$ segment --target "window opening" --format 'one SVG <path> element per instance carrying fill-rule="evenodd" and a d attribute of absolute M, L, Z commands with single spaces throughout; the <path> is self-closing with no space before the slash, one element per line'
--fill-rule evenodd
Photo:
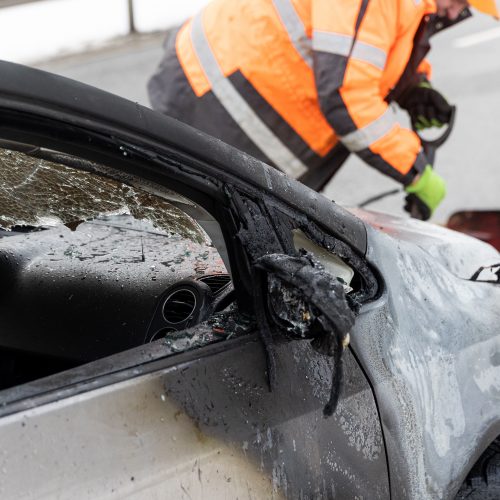
<path fill-rule="evenodd" d="M 45 376 L 155 340 L 167 337 L 177 351 L 207 344 L 225 337 L 212 334 L 210 326 L 203 335 L 184 331 L 225 308 L 233 308 L 230 278 L 221 256 L 225 251 L 219 225 L 203 209 L 190 200 L 160 187 L 155 191 L 148 185 L 130 184 L 74 167 L 78 160 L 73 158 L 70 166 L 62 162 L 64 155 L 57 154 L 58 161 L 52 161 L 12 149 L 0 149 L 0 276 L 2 283 L 0 294 L 0 314 L 2 318 L 0 333 L 0 390 Z M 173 293 L 179 283 L 192 292 L 185 296 L 192 301 L 187 305 L 181 300 L 185 295 Z M 173 317 L 183 319 L 171 325 L 165 314 L 166 307 Z M 202 227 L 210 226 L 210 237 Z M 185 313 L 188 306 L 192 308 L 187 319 Z M 182 337 L 181 347 L 174 340 Z"/>

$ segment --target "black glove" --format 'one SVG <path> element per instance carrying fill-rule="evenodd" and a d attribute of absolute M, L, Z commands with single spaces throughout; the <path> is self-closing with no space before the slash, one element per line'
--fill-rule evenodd
<path fill-rule="evenodd" d="M 414 218 L 422 220 L 428 220 L 432 214 L 445 197 L 446 193 L 446 187 L 444 179 L 435 172 L 429 164 L 420 174 L 411 184 L 405 187 L 405 190 L 408 194 L 405 199 L 405 203 L 404 209 Z"/>
<path fill-rule="evenodd" d="M 410 214 L 412 218 L 413 218 L 425 221 L 431 217 L 431 210 L 417 195 L 413 194 L 408 194 L 405 198 L 404 210 Z"/>
<path fill-rule="evenodd" d="M 427 80 L 415 86 L 410 89 L 398 100 L 398 104 L 409 113 L 412 125 L 417 131 L 425 128 L 434 127 L 441 127 L 450 121 L 452 111 L 452 107 L 446 100 L 441 93 L 431 87 Z"/>

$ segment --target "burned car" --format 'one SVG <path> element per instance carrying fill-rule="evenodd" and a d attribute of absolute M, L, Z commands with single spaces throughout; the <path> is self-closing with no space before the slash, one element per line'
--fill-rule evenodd
<path fill-rule="evenodd" d="M 136 104 L 65 78 L 9 63 L 0 63 L 0 252 L 1 292 L 0 491 L 3 498 L 87 498 L 132 496 L 136 498 L 451 498 L 478 495 L 498 497 L 500 416 L 500 288 L 497 277 L 498 252 L 481 241 L 430 224 L 359 210 L 349 211 L 252 158 L 200 132 Z"/>

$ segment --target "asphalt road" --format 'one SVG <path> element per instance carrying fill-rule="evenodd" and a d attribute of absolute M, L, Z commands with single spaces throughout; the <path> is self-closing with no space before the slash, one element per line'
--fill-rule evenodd
<path fill-rule="evenodd" d="M 457 105 L 458 111 L 455 130 L 448 142 L 438 151 L 435 167 L 447 180 L 448 195 L 432 219 L 437 222 L 444 222 L 453 211 L 468 208 L 500 208 L 500 23 L 478 14 L 474 18 L 435 37 L 430 59 L 433 64 L 433 84 L 445 94 L 449 101 Z M 160 59 L 162 35 L 155 34 L 125 39 L 83 54 L 40 63 L 38 67 L 90 84 L 146 105 L 148 101 L 145 85 Z M 344 205 L 355 205 L 369 197 L 398 186 L 399 185 L 353 157 L 345 165 L 325 190 L 325 195 Z M 403 194 L 401 193 L 371 205 L 371 209 L 402 214 Z"/>

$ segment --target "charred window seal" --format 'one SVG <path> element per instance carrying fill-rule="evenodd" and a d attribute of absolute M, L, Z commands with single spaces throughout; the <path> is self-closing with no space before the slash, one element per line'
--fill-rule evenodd
<path fill-rule="evenodd" d="M 237 238 L 248 253 L 247 260 L 255 256 L 271 253 L 286 253 L 290 255 L 297 254 L 293 240 L 293 230 L 299 229 L 312 241 L 340 258 L 355 271 L 355 279 L 359 281 L 354 292 L 348 295 L 353 304 L 357 309 L 364 303 L 377 297 L 380 292 L 380 281 L 376 278 L 376 274 L 363 258 L 348 245 L 339 239 L 332 236 L 303 214 L 289 207 L 268 195 L 249 191 L 243 193 L 226 184 L 224 188 L 228 205 L 231 210 L 232 214 L 239 214 L 239 220 L 232 220 L 237 232 Z M 254 238 L 257 234 L 263 237 Z"/>
<path fill-rule="evenodd" d="M 301 214 L 275 206 L 267 206 L 267 209 L 273 221 L 281 220 L 279 226 L 275 225 L 275 229 L 280 236 L 281 241 L 290 249 L 295 250 L 293 242 L 293 230 L 299 229 L 315 243 L 337 256 L 355 271 L 355 278 L 357 282 L 354 291 L 348 295 L 348 299 L 357 312 L 362 304 L 377 297 L 379 292 L 379 283 L 374 273 L 365 261 L 345 243 L 329 234 L 315 223 Z"/>
<path fill-rule="evenodd" d="M 316 224 L 301 214 L 268 195 L 260 193 L 243 193 L 226 185 L 225 190 L 232 212 L 239 215 L 237 238 L 246 251 L 249 264 L 255 272 L 251 276 L 254 292 L 255 314 L 261 336 L 266 349 L 269 382 L 271 391 L 275 385 L 276 365 L 274 348 L 275 336 L 272 331 L 272 325 L 280 324 L 270 314 L 268 286 L 272 294 L 273 288 L 284 288 L 289 297 L 297 303 L 308 302 L 310 307 L 302 307 L 306 314 L 305 322 L 307 327 L 293 336 L 293 328 L 288 338 L 311 339 L 312 347 L 322 354 L 333 357 L 334 363 L 329 401 L 324 408 L 324 416 L 331 416 L 335 411 L 341 389 L 342 375 L 342 354 L 349 341 L 348 335 L 360 306 L 364 302 L 375 297 L 378 289 L 378 282 L 365 261 L 346 244 L 322 231 Z M 305 251 L 297 252 L 293 242 L 293 229 L 300 229 L 313 241 L 338 256 L 354 269 L 360 278 L 360 288 L 350 296 L 345 295 L 343 285 L 326 272 L 321 264 Z M 332 301 L 346 304 L 333 312 Z M 287 328 L 280 330 L 282 336 L 287 337 Z M 340 309 L 344 314 L 338 315 Z"/>

